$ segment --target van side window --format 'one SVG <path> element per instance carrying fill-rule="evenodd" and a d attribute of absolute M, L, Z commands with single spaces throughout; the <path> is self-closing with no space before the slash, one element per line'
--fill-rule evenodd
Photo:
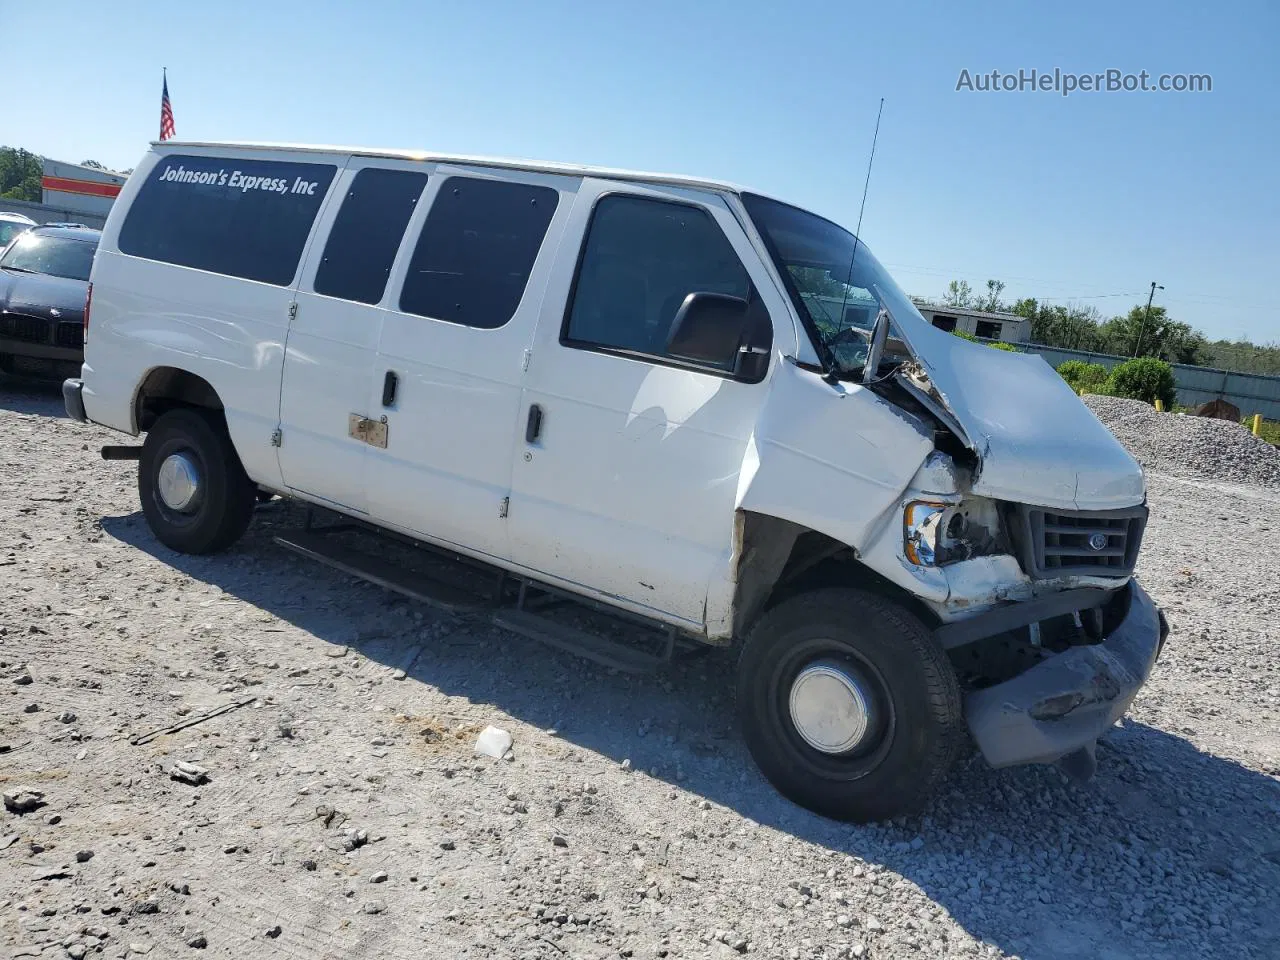
<path fill-rule="evenodd" d="M 511 319 L 521 299 L 538 252 L 559 201 L 559 193 L 550 187 L 466 177 L 451 177 L 444 181 L 429 213 L 412 258 L 400 298 L 400 310 L 413 314 L 484 329 L 500 328 Z"/>
<path fill-rule="evenodd" d="M 167 154 L 152 169 L 130 205 L 118 237 L 119 250 L 125 254 L 281 286 L 292 284 L 311 228 L 337 170 L 333 165 Z"/>
<path fill-rule="evenodd" d="M 354 178 L 331 229 L 313 285 L 315 293 L 372 305 L 381 301 L 392 265 L 410 218 L 428 180 L 424 173 L 370 167 L 360 170 Z"/>
<path fill-rule="evenodd" d="M 586 238 L 562 342 L 572 346 L 595 347 L 665 357 L 668 334 L 685 296 L 694 292 L 715 292 L 750 299 L 752 289 L 748 274 L 722 230 L 705 211 L 695 206 L 630 196 L 615 195 L 603 197 L 596 205 Z"/>

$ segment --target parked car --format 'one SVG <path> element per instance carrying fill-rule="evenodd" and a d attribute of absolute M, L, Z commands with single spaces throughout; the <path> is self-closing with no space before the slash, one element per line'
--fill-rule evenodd
<path fill-rule="evenodd" d="M 4 249 L 16 236 L 36 225 L 36 221 L 22 214 L 0 211 L 0 252 Z"/>
<path fill-rule="evenodd" d="M 83 321 L 91 266 L 101 235 L 100 231 L 79 227 L 55 227 L 33 226 L 21 234 L 0 254 L 0 370 L 12 374 L 61 379 L 78 372 L 83 358 Z"/>
<path fill-rule="evenodd" d="M 992 765 L 1059 761 L 1081 777 L 1092 773 L 1094 741 L 1122 715 L 1157 659 L 1166 632 L 1161 615 L 1132 575 L 1147 515 L 1141 467 L 1039 357 L 999 353 L 931 328 L 863 243 L 837 224 L 794 206 L 719 182 L 560 165 L 404 153 L 166 142 L 145 155 L 111 211 L 94 268 L 84 375 L 63 384 L 68 413 L 146 440 L 102 455 L 139 458 L 139 494 L 147 523 L 161 543 L 186 554 L 224 550 L 248 527 L 259 487 L 347 515 L 355 526 L 390 532 L 496 574 L 471 594 L 309 528 L 279 538 L 286 547 L 416 597 L 486 610 L 500 626 L 628 669 L 668 659 L 687 642 L 739 647 L 736 711 L 748 746 L 764 774 L 790 799 L 834 818 L 873 820 L 915 809 L 940 784 L 969 734 Z M 566 596 L 654 630 L 651 655 L 557 613 Z M 833 294 L 867 310 L 826 311 L 822 298 Z"/>

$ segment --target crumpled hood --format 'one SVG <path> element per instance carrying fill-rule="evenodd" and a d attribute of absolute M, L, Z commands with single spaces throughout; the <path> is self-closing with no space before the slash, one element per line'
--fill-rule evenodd
<path fill-rule="evenodd" d="M 50 316 L 50 309 L 57 309 L 62 320 L 81 320 L 87 292 L 87 281 L 37 274 L 30 274 L 0 269 L 0 309 L 43 317 Z"/>
<path fill-rule="evenodd" d="M 1144 501 L 1145 485 L 1141 467 L 1063 380 L 1040 356 L 995 350 L 936 329 L 919 317 L 896 324 L 930 379 L 938 399 L 965 431 L 967 442 L 981 460 L 972 489 L 981 496 L 1061 509 L 1098 510 L 1131 506 Z"/>

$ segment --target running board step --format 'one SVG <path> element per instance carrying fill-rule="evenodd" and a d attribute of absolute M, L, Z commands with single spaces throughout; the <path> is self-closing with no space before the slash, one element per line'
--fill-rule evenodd
<path fill-rule="evenodd" d="M 672 661 L 674 635 L 668 635 L 666 655 L 651 654 L 635 647 L 609 640 L 601 636 L 558 623 L 546 617 L 520 609 L 503 609 L 493 614 L 492 621 L 495 625 L 562 650 L 628 673 L 651 674 Z"/>
<path fill-rule="evenodd" d="M 336 543 L 322 533 L 299 531 L 274 537 L 276 543 L 293 552 L 374 584 L 452 613 L 476 612 L 492 605 L 485 597 L 407 569 L 403 566 Z"/>

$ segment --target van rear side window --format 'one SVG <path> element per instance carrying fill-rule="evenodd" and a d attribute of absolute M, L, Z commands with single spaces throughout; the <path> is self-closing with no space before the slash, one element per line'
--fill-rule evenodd
<path fill-rule="evenodd" d="M 426 220 L 409 267 L 400 300 L 401 311 L 483 329 L 499 328 L 511 319 L 521 299 L 531 271 L 559 199 L 558 192 L 550 187 L 465 177 L 451 177 L 443 182 Z"/>
<path fill-rule="evenodd" d="M 291 285 L 313 223 L 336 172 L 333 165 L 175 155 L 162 157 L 132 201 L 119 235 L 118 248 L 125 254 L 281 286 Z"/>
<path fill-rule="evenodd" d="M 315 293 L 374 305 L 381 300 L 391 268 L 410 218 L 428 180 L 426 173 L 365 167 L 356 174 L 331 229 L 313 285 Z"/>

